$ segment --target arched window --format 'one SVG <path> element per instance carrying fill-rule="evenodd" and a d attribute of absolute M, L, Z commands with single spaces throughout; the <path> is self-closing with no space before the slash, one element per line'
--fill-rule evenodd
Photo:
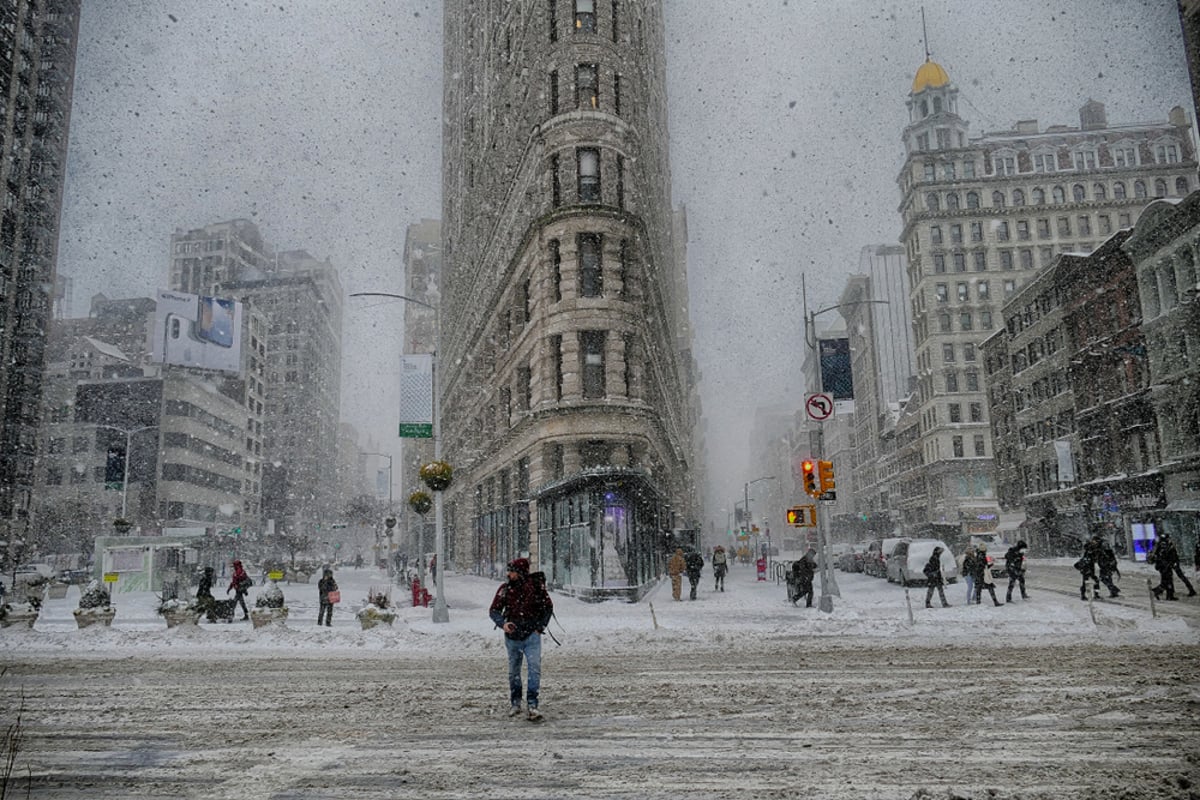
<path fill-rule="evenodd" d="M 1004 193 L 998 190 L 993 192 L 992 197 L 992 206 L 1000 208 L 1005 207 L 1006 203 Z"/>
<path fill-rule="evenodd" d="M 1113 196 L 1114 200 L 1122 200 L 1126 199 L 1126 188 L 1123 182 L 1116 182 L 1113 187 Z"/>
<path fill-rule="evenodd" d="M 1165 180 L 1161 178 L 1155 180 L 1155 198 L 1162 198 L 1167 196 L 1167 184 Z"/>
<path fill-rule="evenodd" d="M 1024 191 L 1020 189 L 1014 189 L 1012 199 L 1014 206 L 1024 206 L 1026 202 L 1026 199 Z"/>
<path fill-rule="evenodd" d="M 1034 205 L 1045 205 L 1045 191 L 1039 187 L 1032 190 L 1032 201 Z"/>
<path fill-rule="evenodd" d="M 967 193 L 966 198 L 967 204 L 967 208 L 972 209 L 978 209 L 980 206 L 980 200 L 977 192 L 972 191 Z"/>
<path fill-rule="evenodd" d="M 1103 201 L 1107 199 L 1107 191 L 1105 185 L 1100 183 L 1095 183 L 1093 187 L 1093 195 L 1095 200 L 1099 201 Z"/>
<path fill-rule="evenodd" d="M 1053 204 L 1061 204 L 1065 202 L 1065 192 L 1062 186 L 1054 186 L 1052 192 Z"/>
<path fill-rule="evenodd" d="M 1176 179 L 1176 192 L 1178 196 L 1183 197 L 1189 193 L 1190 188 L 1188 179 L 1185 177 L 1180 177 Z"/>
<path fill-rule="evenodd" d="M 1075 184 L 1072 189 L 1073 195 L 1073 200 L 1076 202 L 1084 202 L 1086 199 L 1086 192 L 1085 187 L 1081 184 Z"/>
<path fill-rule="evenodd" d="M 1145 199 L 1147 196 L 1147 190 L 1145 182 L 1141 180 L 1136 180 L 1134 184 L 1134 196 L 1138 199 Z"/>
<path fill-rule="evenodd" d="M 948 193 L 946 197 L 946 206 L 948 210 L 958 210 L 960 206 L 959 203 L 959 196 L 955 193 Z"/>
<path fill-rule="evenodd" d="M 926 206 L 928 211 L 940 211 L 940 202 L 937 194 L 931 192 L 926 195 Z"/>

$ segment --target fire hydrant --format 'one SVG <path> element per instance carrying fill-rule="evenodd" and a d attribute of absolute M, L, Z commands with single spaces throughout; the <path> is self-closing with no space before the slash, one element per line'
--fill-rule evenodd
<path fill-rule="evenodd" d="M 412 604 L 414 608 L 421 604 L 421 595 L 423 590 L 420 581 L 414 578 L 411 585 L 412 595 Z"/>

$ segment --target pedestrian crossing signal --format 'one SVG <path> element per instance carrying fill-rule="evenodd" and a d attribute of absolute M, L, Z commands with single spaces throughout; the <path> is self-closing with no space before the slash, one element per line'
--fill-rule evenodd
<path fill-rule="evenodd" d="M 816 527 L 816 519 L 815 506 L 811 505 L 788 508 L 786 512 L 786 520 L 788 525 L 796 527 Z"/>

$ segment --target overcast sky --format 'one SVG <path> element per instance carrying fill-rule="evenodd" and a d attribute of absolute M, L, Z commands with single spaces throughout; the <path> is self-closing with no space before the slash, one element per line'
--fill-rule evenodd
<path fill-rule="evenodd" d="M 974 133 L 1007 129 L 1018 119 L 1078 126 L 1078 108 L 1091 97 L 1106 104 L 1110 125 L 1164 120 L 1174 104 L 1192 110 L 1175 0 L 770 0 L 665 0 L 674 199 L 688 208 L 691 305 L 710 448 L 709 516 L 724 525 L 723 507 L 753 470 L 745 444 L 751 407 L 800 402 L 801 324 L 800 273 L 807 273 L 810 308 L 835 302 L 864 245 L 897 242 L 902 132 L 912 77 L 924 59 L 920 7 L 925 6 L 930 49 L 960 89 L 960 111 Z M 73 314 L 83 315 L 90 295 L 147 296 L 166 281 L 170 232 L 243 216 L 255 221 L 275 248 L 307 250 L 338 265 L 346 291 L 401 291 L 404 230 L 412 221 L 440 216 L 441 3 L 422 0 L 298 0 L 269 4 L 224 0 L 89 0 L 83 4 L 59 270 L 75 278 Z M 351 299 L 347 302 L 342 417 L 394 453 L 399 308 Z"/>

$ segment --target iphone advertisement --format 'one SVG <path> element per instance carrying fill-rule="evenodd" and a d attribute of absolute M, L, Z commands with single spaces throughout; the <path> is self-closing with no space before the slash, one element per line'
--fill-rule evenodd
<path fill-rule="evenodd" d="M 240 351 L 243 307 L 239 301 L 159 289 L 151 345 L 152 359 L 160 363 L 237 373 L 241 364 Z"/>

